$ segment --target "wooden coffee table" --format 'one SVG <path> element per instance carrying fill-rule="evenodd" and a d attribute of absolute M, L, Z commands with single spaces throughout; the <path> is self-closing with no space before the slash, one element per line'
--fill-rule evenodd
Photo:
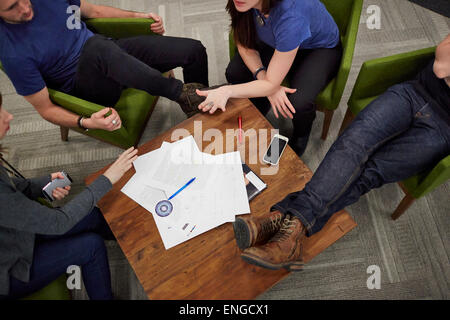
<path fill-rule="evenodd" d="M 168 250 L 165 249 L 151 214 L 120 191 L 135 172 L 134 168 L 129 170 L 107 195 L 102 198 L 98 204 L 117 239 L 118 243 L 135 272 L 146 293 L 150 299 L 253 299 L 287 276 L 289 272 L 285 270 L 271 271 L 248 264 L 240 258 L 240 251 L 235 242 L 232 224 L 227 223 Z M 250 202 L 252 215 L 258 215 L 268 211 L 271 206 L 281 200 L 289 193 L 303 189 L 313 174 L 288 146 L 280 160 L 276 175 L 260 175 L 262 168 L 270 168 L 267 164 L 261 163 L 262 155 L 269 144 L 272 126 L 248 99 L 231 99 L 224 113 L 218 111 L 214 115 L 198 114 L 139 147 L 139 154 L 141 155 L 160 147 L 163 141 L 172 142 L 172 132 L 177 129 L 186 129 L 186 135 L 192 134 L 201 150 L 214 153 L 221 149 L 212 147 L 223 145 L 223 152 L 239 150 L 249 167 L 267 183 L 267 189 Z M 309 261 L 356 226 L 356 224 L 346 211 L 340 211 L 334 215 L 320 232 L 308 238 L 305 247 L 305 262 Z M 260 154 L 257 163 L 250 156 L 249 149 L 254 139 L 266 138 L 264 150 L 250 150 Z M 254 129 L 257 134 L 244 136 L 244 144 L 238 145 L 237 120 L 240 114 L 243 119 L 243 131 L 247 133 Z M 206 137 L 202 139 L 203 132 L 214 127 L 222 132 L 224 138 L 212 142 Z M 85 179 L 88 185 L 105 171 L 105 168 Z"/>

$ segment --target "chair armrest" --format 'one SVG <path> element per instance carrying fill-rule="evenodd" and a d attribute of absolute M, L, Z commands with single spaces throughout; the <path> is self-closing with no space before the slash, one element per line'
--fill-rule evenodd
<path fill-rule="evenodd" d="M 340 100 L 344 91 L 352 64 L 359 26 L 360 19 L 363 5 L 363 0 L 354 0 L 351 12 L 345 35 L 342 37 L 343 53 L 340 66 L 339 71 L 336 77 L 336 81 L 333 90 L 333 100 L 336 100 L 338 104 Z"/>
<path fill-rule="evenodd" d="M 434 56 L 436 47 L 432 47 L 413 51 L 371 60 L 364 62 L 359 73 L 351 94 L 349 101 L 350 106 L 353 101 L 369 97 L 377 96 L 383 93 L 390 87 L 394 85 L 414 78 L 420 70 L 424 68 Z"/>
<path fill-rule="evenodd" d="M 84 20 L 88 28 L 95 33 L 101 34 L 105 36 L 117 39 L 136 36 L 143 35 L 155 35 L 157 34 L 151 31 L 150 26 L 154 21 L 153 19 L 141 18 L 95 18 L 93 19 L 88 19 Z"/>
<path fill-rule="evenodd" d="M 446 182 L 450 177 L 450 155 L 448 155 L 439 162 L 423 179 L 419 184 L 416 189 L 411 192 L 411 194 L 414 198 L 418 198 L 423 196 L 431 191 L 440 185 Z"/>
<path fill-rule="evenodd" d="M 93 103 L 70 95 L 53 89 L 48 89 L 50 98 L 52 102 L 72 112 L 86 117 L 90 117 L 94 113 L 106 107 Z"/>

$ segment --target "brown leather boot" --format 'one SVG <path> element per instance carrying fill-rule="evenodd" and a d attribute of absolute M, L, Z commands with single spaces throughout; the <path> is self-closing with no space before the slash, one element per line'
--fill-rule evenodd
<path fill-rule="evenodd" d="M 279 231 L 271 238 L 267 244 L 248 248 L 241 254 L 241 258 L 247 262 L 264 268 L 275 270 L 282 268 L 292 271 L 300 271 L 303 267 L 303 262 L 302 258 L 303 254 L 303 243 L 305 236 L 305 229 L 304 227 L 298 218 L 287 215 Z"/>
<path fill-rule="evenodd" d="M 276 232 L 280 229 L 284 216 L 280 211 L 273 211 L 257 217 L 249 216 L 238 217 L 234 223 L 233 221 L 233 226 L 235 237 L 238 247 L 242 250 L 252 246 L 262 244 L 266 242 L 275 235 Z"/>

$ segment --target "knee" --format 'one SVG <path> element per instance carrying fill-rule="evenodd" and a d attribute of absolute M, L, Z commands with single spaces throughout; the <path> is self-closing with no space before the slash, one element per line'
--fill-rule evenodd
<path fill-rule="evenodd" d="M 82 235 L 82 240 L 79 245 L 86 249 L 86 251 L 89 255 L 91 259 L 99 253 L 103 253 L 106 252 L 106 247 L 103 238 L 99 235 L 95 233 L 86 233 Z"/>
<path fill-rule="evenodd" d="M 373 189 L 378 188 L 385 184 L 386 179 L 384 177 L 381 171 L 377 166 L 375 162 L 371 160 L 366 162 L 365 167 L 358 180 L 357 185 L 361 195 L 366 193 Z"/>
<path fill-rule="evenodd" d="M 191 39 L 190 48 L 189 54 L 188 55 L 192 58 L 196 60 L 201 60 L 206 58 L 207 56 L 206 48 L 203 45 L 201 41 L 193 39 Z"/>
<path fill-rule="evenodd" d="M 249 70 L 245 67 L 241 66 L 234 58 L 228 65 L 225 72 L 225 76 L 227 80 L 228 83 L 234 84 L 245 83 L 253 80 Z"/>
<path fill-rule="evenodd" d="M 300 116 L 303 114 L 308 114 L 316 111 L 315 97 L 312 97 L 305 93 L 306 92 L 301 92 L 301 89 L 295 92 L 288 97 L 292 105 L 295 109 L 297 114 Z"/>

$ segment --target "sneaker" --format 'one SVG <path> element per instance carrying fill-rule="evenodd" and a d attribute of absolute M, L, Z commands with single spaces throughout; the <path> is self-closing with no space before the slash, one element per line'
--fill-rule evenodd
<path fill-rule="evenodd" d="M 176 101 L 180 106 L 183 111 L 187 116 L 189 118 L 199 112 L 198 105 L 206 99 L 204 97 L 197 95 L 196 90 L 199 89 L 206 88 L 206 86 L 202 84 L 198 83 L 189 83 L 183 85 L 182 92 L 179 97 Z"/>
<path fill-rule="evenodd" d="M 270 212 L 260 216 L 245 216 L 236 218 L 236 222 L 233 222 L 233 226 L 235 237 L 238 247 L 242 250 L 252 246 L 262 244 L 266 242 L 276 234 L 280 228 L 285 215 L 278 211 L 279 210 Z"/>
<path fill-rule="evenodd" d="M 275 270 L 284 268 L 290 271 L 300 271 L 303 267 L 303 244 L 305 237 L 305 228 L 298 218 L 287 215 L 279 231 L 265 244 L 260 246 L 256 246 L 245 249 L 241 256 L 243 260 L 251 264 L 268 269 Z"/>

